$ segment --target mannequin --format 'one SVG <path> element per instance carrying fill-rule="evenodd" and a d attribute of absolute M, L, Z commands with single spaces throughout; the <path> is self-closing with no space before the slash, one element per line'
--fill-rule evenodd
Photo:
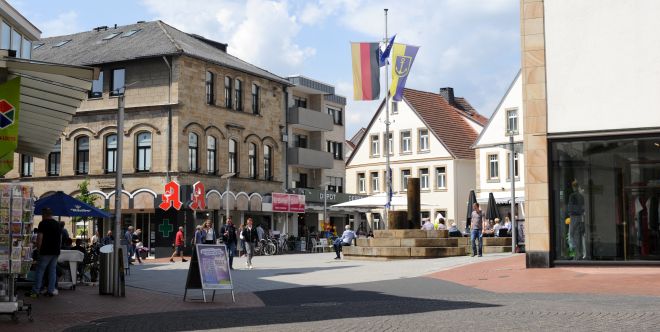
<path fill-rule="evenodd" d="M 576 179 L 572 183 L 572 188 L 573 192 L 569 195 L 568 202 L 568 212 L 570 219 L 569 231 L 570 237 L 570 244 L 575 253 L 575 259 L 585 259 L 586 257 L 584 238 L 585 231 L 584 214 L 584 198 L 580 191 L 579 185 Z"/>

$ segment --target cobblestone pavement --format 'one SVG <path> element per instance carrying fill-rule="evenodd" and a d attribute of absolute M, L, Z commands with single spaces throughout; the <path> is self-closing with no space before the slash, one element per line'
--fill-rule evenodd
<path fill-rule="evenodd" d="M 657 331 L 660 326 L 660 308 L 657 297 L 580 295 L 572 294 L 499 294 L 478 290 L 431 278 L 419 277 L 362 284 L 355 284 L 326 287 L 302 287 L 259 292 L 254 294 L 264 301 L 265 306 L 246 309 L 205 310 L 190 312 L 162 313 L 100 319 L 92 323 L 69 329 L 69 331 L 179 331 L 221 329 L 231 331 L 310 331 L 324 329 L 347 331 L 377 331 L 410 330 L 424 331 L 480 329 L 485 331 L 504 330 L 562 330 L 585 331 L 620 330 Z"/>
<path fill-rule="evenodd" d="M 660 307 L 656 292 L 650 291 L 642 297 L 639 291 L 619 293 L 601 292 L 606 287 L 616 287 L 622 275 L 628 281 L 640 276 L 645 278 L 640 288 L 660 288 L 660 279 L 653 280 L 654 270 L 606 270 L 604 274 L 595 269 L 573 272 L 568 280 L 564 270 L 520 270 L 513 264 L 523 256 L 489 255 L 483 258 L 457 257 L 438 259 L 381 262 L 365 261 L 334 261 L 332 253 L 306 255 L 259 257 L 255 259 L 255 270 L 243 270 L 244 259 L 235 260 L 234 278 L 238 300 L 234 305 L 229 294 L 223 292 L 214 303 L 182 302 L 182 294 L 188 263 L 157 263 L 132 266 L 131 276 L 127 276 L 127 298 L 121 299 L 98 295 L 93 287 L 80 287 L 75 291 L 62 291 L 56 298 L 32 300 L 35 306 L 35 323 L 22 322 L 16 326 L 0 317 L 0 331 L 188 331 L 192 330 L 289 331 L 339 330 L 344 331 L 384 331 L 407 330 L 427 331 L 480 329 L 486 331 L 512 330 L 567 330 L 584 331 L 619 330 L 660 331 Z M 585 290 L 577 292 L 572 284 L 581 279 L 594 281 L 579 283 Z M 522 292 L 510 291 L 522 280 L 526 281 Z M 534 278 L 543 279 L 536 283 L 524 275 L 529 273 Z"/>

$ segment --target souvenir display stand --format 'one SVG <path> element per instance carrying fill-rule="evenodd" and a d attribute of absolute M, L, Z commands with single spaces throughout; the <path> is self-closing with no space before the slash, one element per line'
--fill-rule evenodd
<path fill-rule="evenodd" d="M 32 321 L 31 305 L 17 299 L 15 284 L 16 278 L 26 276 L 32 265 L 32 253 L 33 211 L 32 187 L 15 184 L 0 184 L 0 314 L 11 315 L 13 320 L 18 320 L 18 313 L 23 312 L 27 313 L 28 319 Z"/>

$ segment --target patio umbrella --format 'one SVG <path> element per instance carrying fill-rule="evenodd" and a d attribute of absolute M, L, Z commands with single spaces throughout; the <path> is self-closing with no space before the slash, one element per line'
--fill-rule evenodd
<path fill-rule="evenodd" d="M 495 199 L 493 193 L 489 193 L 488 204 L 487 202 L 488 205 L 486 213 L 486 219 L 491 220 L 495 220 L 496 218 L 500 218 Z"/>
<path fill-rule="evenodd" d="M 85 217 L 95 217 L 110 218 L 110 214 L 102 210 L 81 201 L 68 195 L 61 191 L 59 191 L 54 194 L 40 199 L 35 202 L 34 209 L 34 215 L 41 215 L 44 208 L 50 208 L 54 216 Z M 86 218 L 83 222 L 86 230 Z M 86 240 L 86 235 L 84 237 Z"/>
<path fill-rule="evenodd" d="M 354 200 L 334 205 L 330 207 L 350 207 L 373 208 L 384 208 L 387 201 L 387 197 L 385 193 L 381 193 L 359 199 Z M 400 195 L 393 195 L 390 203 L 392 207 L 407 207 L 407 197 Z M 420 204 L 423 206 L 431 206 L 428 204 Z"/>
<path fill-rule="evenodd" d="M 35 202 L 34 213 L 36 215 L 41 215 L 42 208 L 50 208 L 54 216 L 85 217 L 95 217 L 110 218 L 110 214 L 102 210 L 74 198 L 60 191 L 59 191 L 54 194 L 40 199 Z"/>
<path fill-rule="evenodd" d="M 469 230 L 471 223 L 471 217 L 473 210 L 473 204 L 477 202 L 476 195 L 474 191 L 475 190 L 471 190 L 469 194 L 467 205 L 466 226 L 466 231 Z"/>

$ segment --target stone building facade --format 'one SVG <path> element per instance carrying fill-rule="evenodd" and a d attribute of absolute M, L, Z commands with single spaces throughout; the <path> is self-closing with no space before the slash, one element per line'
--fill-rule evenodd
<path fill-rule="evenodd" d="M 273 213 L 261 209 L 271 192 L 284 192 L 284 178 L 282 133 L 285 126 L 285 91 L 291 84 L 286 80 L 234 57 L 226 52 L 226 45 L 177 30 L 159 20 L 113 28 L 104 27 L 71 35 L 47 38 L 34 45 L 33 57 L 42 60 L 99 67 L 103 75 L 93 85 L 89 98 L 83 102 L 70 125 L 64 131 L 48 158 L 42 159 L 24 155 L 16 155 L 14 170 L 7 174 L 4 181 L 20 179 L 22 183 L 33 185 L 37 198 L 59 190 L 76 196 L 80 182 L 89 180 L 89 189 L 97 198 L 97 206 L 114 209 L 115 145 L 118 98 L 112 90 L 126 85 L 123 157 L 123 182 L 122 209 L 124 225 L 143 220 L 138 226 L 153 233 L 155 208 L 166 182 L 175 180 L 184 187 L 201 180 L 207 190 L 207 215 L 216 220 L 222 220 L 227 209 L 237 221 L 254 214 L 256 220 L 270 223 Z M 225 193 L 227 181 L 219 176 L 235 172 L 229 192 Z"/>

